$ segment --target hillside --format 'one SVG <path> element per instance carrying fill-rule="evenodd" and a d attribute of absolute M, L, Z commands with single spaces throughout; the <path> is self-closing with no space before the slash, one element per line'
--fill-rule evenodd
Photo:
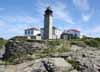
<path fill-rule="evenodd" d="M 2 56 L 4 56 L 0 63 L 0 72 L 100 72 L 100 39 L 98 38 L 92 39 L 94 38 L 86 38 L 79 40 L 80 39 L 67 41 L 65 40 L 47 40 L 43 41 L 29 40 L 10 40 L 6 43 L 5 48 L 5 54 Z M 6 68 L 5 66 L 6 64 Z"/>

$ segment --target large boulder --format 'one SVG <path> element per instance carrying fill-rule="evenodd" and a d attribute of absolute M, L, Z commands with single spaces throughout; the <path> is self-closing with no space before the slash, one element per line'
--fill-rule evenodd
<path fill-rule="evenodd" d="M 42 59 L 38 59 L 34 61 L 28 61 L 20 64 L 14 65 L 5 65 L 7 66 L 3 65 L 0 65 L 0 72 L 71 72 L 69 71 L 73 69 L 72 68 L 71 64 L 70 64 L 67 62 L 62 58 L 44 58 Z"/>
<path fill-rule="evenodd" d="M 16 65 L 17 69 L 17 72 L 48 72 L 45 68 L 42 62 L 41 63 L 41 59 L 38 59 L 34 61 L 30 61 Z"/>
<path fill-rule="evenodd" d="M 34 61 L 30 62 L 17 65 L 17 68 L 19 72 L 66 72 L 72 69 L 72 65 L 67 62 L 62 58 L 45 58 L 43 59 L 39 59 L 33 62 Z"/>
<path fill-rule="evenodd" d="M 66 72 L 70 70 L 71 68 L 72 70 L 72 65 L 67 62 L 62 58 L 45 58 L 47 59 L 43 59 L 43 61 L 42 61 L 45 67 L 48 72 L 65 72 L 66 70 Z"/>
<path fill-rule="evenodd" d="M 70 55 L 71 59 L 69 60 L 73 67 L 75 68 L 80 72 L 100 72 L 100 49 L 92 47 L 84 47 L 86 48 L 82 47 L 74 46 L 73 45 L 72 50 L 73 53 L 70 54 L 71 56 Z M 74 48 L 75 47 L 76 50 L 73 50 Z M 77 48 L 79 49 L 76 49 Z"/>
<path fill-rule="evenodd" d="M 6 59 L 10 59 L 23 58 L 24 56 L 24 58 L 28 56 L 26 55 L 32 55 L 34 53 L 38 52 L 42 49 L 46 47 L 43 46 L 46 46 L 42 43 L 37 42 L 33 42 L 23 41 L 24 42 L 20 41 L 8 41 L 8 42 L 5 47 L 5 53 L 3 58 Z"/>

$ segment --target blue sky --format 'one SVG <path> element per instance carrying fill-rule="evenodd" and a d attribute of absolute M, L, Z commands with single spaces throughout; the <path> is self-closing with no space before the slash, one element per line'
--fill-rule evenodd
<path fill-rule="evenodd" d="M 24 29 L 34 26 L 39 27 L 43 27 L 44 16 L 44 11 L 49 5 L 52 8 L 53 12 L 53 22 L 54 26 L 55 26 L 63 30 L 66 29 L 72 29 L 72 28 L 80 30 L 83 34 L 94 37 L 100 37 L 100 4 L 100 0 L 0 0 L 0 37 L 6 38 L 7 39 L 14 36 L 19 35 L 24 35 Z"/>

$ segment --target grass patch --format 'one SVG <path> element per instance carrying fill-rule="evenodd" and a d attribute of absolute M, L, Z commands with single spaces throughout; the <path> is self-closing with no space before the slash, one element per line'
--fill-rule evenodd
<path fill-rule="evenodd" d="M 89 39 L 91 40 L 85 40 L 84 42 L 88 45 L 92 47 L 95 47 L 100 48 L 100 41 L 93 39 Z"/>
<path fill-rule="evenodd" d="M 80 70 L 80 66 L 76 61 L 72 60 L 67 60 L 67 63 L 68 61 L 71 65 L 72 63 L 72 66 L 75 68 L 73 69 Z"/>
<path fill-rule="evenodd" d="M 71 45 L 76 45 L 85 47 L 88 46 L 93 47 L 100 48 L 100 38 L 82 38 L 84 39 L 76 40 L 70 40 Z"/>
<path fill-rule="evenodd" d="M 45 49 L 41 52 L 45 54 L 58 53 L 68 52 L 70 47 L 70 43 L 68 41 L 60 40 L 50 40 L 52 41 L 47 41 L 47 45 L 49 47 Z M 52 46 L 51 49 L 48 45 Z"/>
<path fill-rule="evenodd" d="M 0 39 L 0 47 L 1 49 L 3 45 L 4 46 L 5 45 L 7 41 L 3 39 Z"/>
<path fill-rule="evenodd" d="M 50 40 L 52 41 L 47 41 L 47 45 L 49 45 L 56 46 L 61 44 L 61 40 Z"/>

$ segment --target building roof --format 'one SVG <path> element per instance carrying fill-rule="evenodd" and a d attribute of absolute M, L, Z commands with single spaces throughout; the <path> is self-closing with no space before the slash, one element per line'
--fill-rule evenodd
<path fill-rule="evenodd" d="M 52 15 L 53 12 L 50 7 L 47 7 L 46 11 L 45 9 L 45 15 Z"/>
<path fill-rule="evenodd" d="M 53 25 L 53 29 L 55 29 L 60 30 L 60 29 L 54 26 Z"/>
<path fill-rule="evenodd" d="M 60 30 L 60 29 L 54 26 L 52 27 L 55 31 L 56 28 L 56 30 Z M 42 31 L 44 28 L 41 28 Z"/>
<path fill-rule="evenodd" d="M 27 30 L 39 30 L 39 28 L 33 27 L 32 28 L 24 29 Z"/>
<path fill-rule="evenodd" d="M 67 32 L 72 31 L 77 32 L 81 32 L 79 30 L 75 29 L 71 29 L 67 30 Z"/>
<path fill-rule="evenodd" d="M 75 29 L 70 29 L 68 30 L 64 30 L 62 34 L 66 34 L 71 31 L 76 32 L 81 32 L 79 30 Z"/>

